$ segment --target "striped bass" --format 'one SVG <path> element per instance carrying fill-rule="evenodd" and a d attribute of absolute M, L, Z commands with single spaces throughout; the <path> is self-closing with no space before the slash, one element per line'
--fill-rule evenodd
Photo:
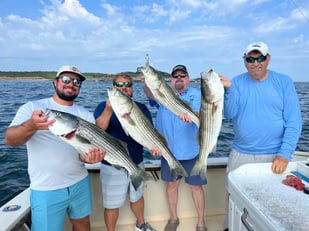
<path fill-rule="evenodd" d="M 183 114 L 187 114 L 195 124 L 199 127 L 199 119 L 197 115 L 193 111 L 191 107 L 179 98 L 170 86 L 166 83 L 165 79 L 161 76 L 159 74 L 154 68 L 150 66 L 148 57 L 147 59 L 145 67 L 141 67 L 140 69 L 143 74 L 145 78 L 145 82 L 147 86 L 150 90 L 154 97 L 157 102 L 165 107 L 178 116 Z"/>
<path fill-rule="evenodd" d="M 191 175 L 200 175 L 204 179 L 206 178 L 207 166 L 207 158 L 210 153 L 215 151 L 218 138 L 221 129 L 223 114 L 224 88 L 219 77 L 219 75 L 212 70 L 201 72 L 201 88 L 202 94 L 200 114 L 200 125 L 198 135 L 198 139 L 200 148 L 199 157 L 196 163 L 191 172 Z"/>
<path fill-rule="evenodd" d="M 169 149 L 167 143 L 165 139 L 153 126 L 146 116 L 142 112 L 133 100 L 128 96 L 119 90 L 115 88 L 109 88 L 108 93 L 109 99 L 113 110 L 127 135 L 130 135 L 134 140 L 150 150 L 157 148 L 160 150 L 162 155 L 168 163 L 170 167 L 171 171 L 171 175 L 175 181 L 178 176 L 187 176 L 187 172 L 179 162 L 175 158 Z"/>
<path fill-rule="evenodd" d="M 49 126 L 49 130 L 55 135 L 74 147 L 81 155 L 87 155 L 89 148 L 96 147 L 106 151 L 105 157 L 104 159 L 117 168 L 122 168 L 126 169 L 130 176 L 134 187 L 136 190 L 138 188 L 143 180 L 151 179 L 153 177 L 137 166 L 131 159 L 129 155 L 126 143 L 123 142 L 109 134 L 94 124 L 68 113 L 47 109 L 45 113 L 49 115 L 49 119 L 54 119 L 57 121 Z"/>

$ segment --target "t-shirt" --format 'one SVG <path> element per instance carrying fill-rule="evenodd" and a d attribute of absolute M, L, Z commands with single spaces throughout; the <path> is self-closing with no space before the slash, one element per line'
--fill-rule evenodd
<path fill-rule="evenodd" d="M 79 158 L 79 153 L 70 145 L 53 134 L 48 130 L 38 130 L 26 143 L 28 155 L 28 171 L 30 179 L 30 188 L 36 190 L 54 190 L 67 187 L 76 183 L 86 177 L 88 173 L 83 163 Z M 95 121 L 93 115 L 84 108 L 75 104 L 75 103 L 71 106 L 65 106 L 57 104 L 52 98 L 46 98 L 40 100 L 29 102 L 21 106 L 18 110 L 10 126 L 18 125 L 30 119 L 33 111 L 38 110 L 46 111 L 47 108 L 65 112 L 78 116 L 92 123 Z"/>

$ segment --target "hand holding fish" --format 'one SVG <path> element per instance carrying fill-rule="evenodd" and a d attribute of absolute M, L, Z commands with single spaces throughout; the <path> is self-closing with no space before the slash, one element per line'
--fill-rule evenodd
<path fill-rule="evenodd" d="M 223 88 L 227 88 L 231 87 L 232 84 L 230 80 L 222 75 L 219 74 L 219 77 L 223 86 L 225 87 Z"/>
<path fill-rule="evenodd" d="M 185 122 L 192 123 L 192 121 L 191 117 L 186 114 L 181 114 L 177 117 L 179 117 L 179 119 Z"/>
<path fill-rule="evenodd" d="M 163 76 L 149 64 L 149 60 L 147 57 L 145 67 L 141 67 L 140 69 L 145 79 L 146 84 L 153 97 L 150 97 L 144 89 L 145 92 L 148 98 L 153 99 L 159 104 L 170 110 L 173 113 L 178 116 L 185 113 L 191 118 L 192 122 L 196 124 L 197 127 L 199 127 L 199 119 L 188 104 L 181 100 L 179 96 L 175 92 L 173 88 L 168 84 Z M 183 80 L 176 79 L 176 84 L 178 81 L 181 86 L 183 81 Z"/>
<path fill-rule="evenodd" d="M 209 154 L 215 151 L 219 134 L 221 129 L 223 113 L 224 97 L 224 88 L 223 81 L 228 85 L 229 81 L 226 77 L 220 76 L 215 72 L 211 69 L 201 73 L 201 88 L 202 96 L 200 114 L 200 125 L 198 134 L 198 138 L 200 147 L 199 157 L 191 171 L 191 175 L 200 175 L 201 178 L 206 178 L 207 168 L 207 160 Z"/>
<path fill-rule="evenodd" d="M 169 149 L 166 141 L 163 135 L 160 134 L 153 126 L 149 120 L 133 100 L 121 91 L 115 88 L 110 88 L 112 89 L 108 89 L 108 94 L 115 113 L 123 129 L 135 140 L 150 151 L 152 155 L 156 155 L 164 157 L 171 169 L 172 178 L 176 180 L 180 176 L 187 176 L 187 172 L 179 162 L 175 158 Z"/>
<path fill-rule="evenodd" d="M 94 163 L 101 162 L 105 157 L 106 151 L 104 150 L 100 150 L 100 149 L 96 147 L 94 148 L 90 148 L 87 155 L 80 155 L 80 160 L 86 163 L 92 164 Z"/>
<path fill-rule="evenodd" d="M 150 150 L 149 150 L 152 155 L 156 157 L 161 157 L 162 155 L 162 151 L 157 147 L 154 148 Z"/>
<path fill-rule="evenodd" d="M 37 110 L 33 111 L 33 112 L 30 120 L 32 125 L 35 130 L 48 130 L 48 126 L 55 122 L 55 120 L 48 120 L 48 115 L 46 114 L 41 110 Z"/>
<path fill-rule="evenodd" d="M 41 110 L 34 110 L 32 114 L 31 118 L 23 123 L 19 125 L 13 126 L 7 129 L 6 133 L 6 137 L 5 141 L 8 146 L 18 146 L 26 143 L 33 135 L 38 130 L 48 130 L 48 126 L 49 126 L 55 122 L 55 120 L 50 119 L 49 121 L 48 119 L 48 115 L 44 114 Z"/>

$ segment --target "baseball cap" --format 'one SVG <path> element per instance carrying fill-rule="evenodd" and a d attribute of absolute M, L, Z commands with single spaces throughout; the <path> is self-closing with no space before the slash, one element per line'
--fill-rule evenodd
<path fill-rule="evenodd" d="M 268 47 L 265 43 L 261 42 L 255 42 L 250 44 L 249 44 L 246 49 L 244 55 L 245 56 L 249 54 L 250 52 L 255 51 L 259 51 L 262 55 L 266 56 L 268 53 Z"/>
<path fill-rule="evenodd" d="M 67 72 L 73 73 L 78 75 L 79 76 L 81 81 L 84 81 L 86 78 L 80 71 L 79 69 L 73 66 L 69 66 L 65 65 L 66 66 L 62 66 L 57 73 L 56 77 L 59 77 L 62 73 Z"/>
<path fill-rule="evenodd" d="M 186 66 L 182 65 L 178 64 L 180 65 L 176 65 L 172 70 L 172 74 L 171 72 L 172 76 L 174 72 L 178 70 L 180 70 L 186 73 L 187 75 L 188 73 Z"/>

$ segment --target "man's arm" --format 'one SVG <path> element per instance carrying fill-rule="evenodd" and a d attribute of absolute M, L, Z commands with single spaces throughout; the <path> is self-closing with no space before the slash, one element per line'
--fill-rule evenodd
<path fill-rule="evenodd" d="M 31 118 L 23 123 L 22 124 L 10 127 L 6 130 L 5 137 L 5 143 L 9 146 L 13 146 L 11 147 L 22 145 L 26 143 L 33 135 L 37 130 L 47 130 L 49 125 L 53 123 L 55 121 L 53 120 L 47 120 L 48 118 L 41 110 L 37 110 L 32 113 L 32 114 Z"/>
<path fill-rule="evenodd" d="M 103 129 L 104 130 L 106 130 L 109 125 L 111 117 L 113 113 L 113 111 L 112 107 L 110 103 L 110 100 L 107 100 L 106 103 L 105 107 L 102 113 L 99 117 L 97 117 L 96 121 L 96 125 Z"/>

